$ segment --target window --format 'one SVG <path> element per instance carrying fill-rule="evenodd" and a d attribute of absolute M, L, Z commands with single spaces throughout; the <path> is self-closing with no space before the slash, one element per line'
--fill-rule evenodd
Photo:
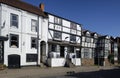
<path fill-rule="evenodd" d="M 33 20 L 32 18 L 31 23 L 31 31 L 36 32 L 37 32 L 37 20 Z"/>
<path fill-rule="evenodd" d="M 31 48 L 37 48 L 37 38 L 31 37 Z"/>
<path fill-rule="evenodd" d="M 55 17 L 55 23 L 61 25 L 62 25 L 62 19 L 61 18 Z"/>
<path fill-rule="evenodd" d="M 69 47 L 68 48 L 68 52 L 70 53 L 74 53 L 74 48 L 75 47 L 71 46 Z"/>
<path fill-rule="evenodd" d="M 70 28 L 76 30 L 77 28 L 77 24 L 71 22 L 70 24 Z"/>
<path fill-rule="evenodd" d="M 72 42 L 76 42 L 76 36 L 74 35 L 70 35 L 70 41 Z"/>
<path fill-rule="evenodd" d="M 49 44 L 49 51 L 52 52 L 60 52 L 60 45 L 53 44 Z"/>
<path fill-rule="evenodd" d="M 54 31 L 54 38 L 57 39 L 61 40 L 62 36 L 62 33 L 57 31 Z"/>
<path fill-rule="evenodd" d="M 90 43 L 91 42 L 91 38 L 86 37 L 86 42 Z"/>
<path fill-rule="evenodd" d="M 26 62 L 37 62 L 37 54 L 26 54 Z"/>
<path fill-rule="evenodd" d="M 88 48 L 84 48 L 84 58 L 90 58 L 90 49 Z"/>
<path fill-rule="evenodd" d="M 19 36 L 18 35 L 10 34 L 10 47 L 14 48 L 18 48 L 19 46 Z"/>
<path fill-rule="evenodd" d="M 11 23 L 10 21 L 11 25 L 12 26 L 13 26 L 17 28 L 18 28 L 18 15 L 14 14 L 11 13 Z"/>

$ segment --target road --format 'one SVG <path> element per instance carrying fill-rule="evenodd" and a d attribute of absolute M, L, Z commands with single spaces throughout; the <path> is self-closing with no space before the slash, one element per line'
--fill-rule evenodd
<path fill-rule="evenodd" d="M 105 70 L 103 69 L 95 71 L 85 72 L 72 73 L 70 76 L 70 74 L 65 76 L 61 76 L 47 77 L 43 77 L 46 78 L 120 78 L 120 68 L 115 68 L 117 69 L 108 69 L 110 70 L 106 69 Z"/>
<path fill-rule="evenodd" d="M 0 71 L 0 78 L 120 78 L 120 68 L 118 67 L 111 66 L 109 67 L 99 67 L 99 68 L 96 66 L 81 66 L 82 67 L 65 68 L 67 67 L 52 68 L 48 68 L 32 67 L 24 67 L 20 69 L 8 69 Z"/>

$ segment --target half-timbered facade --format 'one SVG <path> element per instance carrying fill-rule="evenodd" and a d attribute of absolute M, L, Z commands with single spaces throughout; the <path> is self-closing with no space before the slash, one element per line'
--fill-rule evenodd
<path fill-rule="evenodd" d="M 58 16 L 52 14 L 48 14 L 49 18 L 48 35 L 48 57 L 50 58 L 49 61 L 51 63 L 50 66 L 64 66 L 65 64 L 66 58 L 70 58 L 73 64 L 77 65 L 81 65 L 80 55 L 81 35 L 81 24 L 76 23 L 69 20 L 67 20 Z"/>

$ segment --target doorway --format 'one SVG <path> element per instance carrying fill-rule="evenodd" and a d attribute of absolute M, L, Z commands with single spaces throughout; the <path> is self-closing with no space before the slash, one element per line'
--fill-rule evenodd
<path fill-rule="evenodd" d="M 41 58 L 40 59 L 41 63 L 46 63 L 46 45 L 45 41 L 42 41 L 40 47 L 41 47 L 40 52 L 40 56 Z"/>
<path fill-rule="evenodd" d="M 60 46 L 60 57 L 64 57 L 64 46 Z"/>
<path fill-rule="evenodd" d="M 20 55 L 8 55 L 8 68 L 20 68 Z"/>

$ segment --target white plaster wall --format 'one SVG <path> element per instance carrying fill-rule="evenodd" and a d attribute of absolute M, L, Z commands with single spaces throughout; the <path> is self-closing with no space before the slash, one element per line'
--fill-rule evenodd
<path fill-rule="evenodd" d="M 49 22 L 55 23 L 54 22 L 54 16 L 49 14 L 48 16 L 49 18 Z"/>
<path fill-rule="evenodd" d="M 81 66 L 81 59 L 79 58 L 72 58 L 71 60 L 74 65 L 77 66 Z"/>
<path fill-rule="evenodd" d="M 69 29 L 70 25 L 70 22 L 66 20 L 63 19 L 63 26 L 68 27 Z"/>
<path fill-rule="evenodd" d="M 36 32 L 32 32 L 31 29 L 31 19 L 33 19 L 38 20 L 37 18 L 38 16 L 34 14 L 30 13 L 27 12 L 22 10 L 18 9 L 2 4 L 2 12 L 1 10 L 2 14 L 1 20 L 2 24 L 5 20 L 5 26 L 2 30 L 2 36 L 4 36 L 8 35 L 9 38 L 9 36 L 9 34 L 14 34 L 19 35 L 19 48 L 13 48 L 9 47 L 9 43 L 9 39 L 8 40 L 8 41 L 5 41 L 4 46 L 5 46 L 4 49 L 4 64 L 8 65 L 8 55 L 15 54 L 17 54 L 21 56 L 21 65 L 36 65 L 36 62 L 26 62 L 26 55 L 27 53 L 32 54 L 36 54 L 37 52 L 37 50 L 35 49 L 31 49 L 31 37 L 36 37 L 37 39 L 37 34 Z M 10 27 L 10 13 L 17 14 L 19 18 L 19 23 L 18 28 L 19 29 L 15 28 Z M 45 22 L 46 23 L 41 23 L 44 21 L 40 20 L 43 18 L 39 17 L 39 29 L 40 34 L 39 35 L 41 39 L 41 28 L 42 24 L 43 24 L 44 28 L 45 27 L 49 26 L 46 24 L 48 24 L 46 19 L 45 18 Z M 44 41 L 47 41 L 47 37 L 43 37 L 42 38 L 46 40 Z M 44 31 L 45 33 L 45 29 L 43 29 Z M 47 33 L 46 31 L 45 35 Z M 40 60 L 41 59 L 37 60 L 40 61 Z"/>
<path fill-rule="evenodd" d="M 52 67 L 61 67 L 65 65 L 66 60 L 63 58 L 50 58 L 52 59 L 48 59 L 48 65 Z"/>
<path fill-rule="evenodd" d="M 69 28 L 63 27 L 63 32 L 65 32 L 70 33 L 70 29 Z"/>
<path fill-rule="evenodd" d="M 81 42 L 81 38 L 80 37 L 76 37 L 76 42 L 79 43 Z"/>
<path fill-rule="evenodd" d="M 54 24 L 50 23 L 49 24 L 49 28 L 54 29 Z"/>
<path fill-rule="evenodd" d="M 70 40 L 70 35 L 65 33 L 62 34 L 62 39 L 63 41 L 69 41 Z M 67 39 L 66 37 L 68 37 Z M 65 38 L 66 38 L 66 39 Z"/>
<path fill-rule="evenodd" d="M 42 19 L 44 18 L 41 18 L 41 33 L 40 31 L 41 35 L 41 41 L 45 41 L 47 43 L 48 38 L 47 34 L 48 36 L 48 19 L 46 18 Z"/>
<path fill-rule="evenodd" d="M 77 30 L 81 31 L 81 26 L 79 25 L 77 25 Z"/>
<path fill-rule="evenodd" d="M 52 39 L 53 35 L 53 31 L 52 30 L 48 30 L 48 39 Z"/>

